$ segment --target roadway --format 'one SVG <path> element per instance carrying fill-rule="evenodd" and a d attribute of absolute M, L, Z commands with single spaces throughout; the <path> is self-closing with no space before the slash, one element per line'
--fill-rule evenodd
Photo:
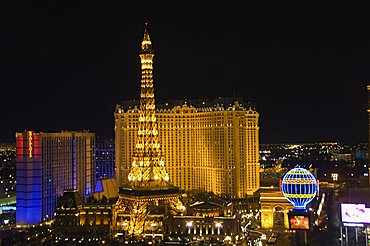
<path fill-rule="evenodd" d="M 11 196 L 13 197 L 8 197 L 0 199 L 0 206 L 4 206 L 15 205 L 16 203 L 16 196 Z"/>

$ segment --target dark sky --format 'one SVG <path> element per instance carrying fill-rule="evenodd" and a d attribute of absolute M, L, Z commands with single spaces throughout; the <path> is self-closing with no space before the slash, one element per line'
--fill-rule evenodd
<path fill-rule="evenodd" d="M 363 1 L 271 1 L 259 0 L 225 1 L 216 5 L 214 1 L 174 1 L 174 5 L 162 5 L 155 1 L 148 3 L 144 1 L 45 1 L 41 3 L 34 1 L 0 1 L 0 141 L 14 141 L 14 132 L 26 129 L 49 131 L 89 129 L 102 136 L 113 136 L 113 112 L 116 104 L 121 99 L 139 99 L 140 63 L 138 52 L 143 32 L 144 22 L 148 21 L 155 52 L 155 83 L 157 100 L 192 98 L 211 98 L 235 95 L 255 103 L 260 114 L 260 137 L 262 143 L 331 141 L 350 143 L 367 141 L 368 131 L 366 86 L 370 78 L 370 7 Z"/>

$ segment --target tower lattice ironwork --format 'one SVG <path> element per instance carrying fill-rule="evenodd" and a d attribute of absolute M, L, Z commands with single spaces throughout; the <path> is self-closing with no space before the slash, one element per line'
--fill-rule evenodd
<path fill-rule="evenodd" d="M 138 138 L 135 147 L 135 153 L 130 172 L 127 179 L 136 186 L 150 187 L 150 183 L 154 182 L 165 183 L 169 181 L 169 177 L 165 169 L 164 162 L 161 155 L 161 150 L 158 135 L 158 129 L 155 112 L 155 102 L 153 76 L 153 60 L 154 54 L 149 34 L 147 28 L 145 28 L 144 35 L 140 51 L 141 65 L 141 69 L 142 73 L 141 78 L 141 84 L 140 105 L 138 129 Z"/>
<path fill-rule="evenodd" d="M 152 231 L 158 229 L 162 223 L 161 219 L 167 213 L 180 213 L 185 211 L 185 208 L 179 199 L 180 193 L 178 188 L 170 184 L 169 180 L 169 176 L 165 168 L 158 136 L 158 128 L 155 111 L 155 102 L 153 76 L 153 61 L 154 53 L 148 30 L 146 25 L 139 55 L 141 60 L 141 87 L 139 117 L 137 137 L 137 141 L 135 147 L 135 152 L 128 177 L 128 181 L 124 186 L 120 187 L 119 199 L 116 205 L 115 220 L 116 230 L 122 230 L 131 235 L 141 235 L 148 230 Z"/>

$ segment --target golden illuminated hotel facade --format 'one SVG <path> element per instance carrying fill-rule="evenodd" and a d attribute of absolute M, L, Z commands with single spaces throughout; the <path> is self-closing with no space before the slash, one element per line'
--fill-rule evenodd
<path fill-rule="evenodd" d="M 251 106 L 243 104 L 240 100 L 234 100 L 230 98 L 220 98 L 213 101 L 193 100 L 169 102 L 162 106 L 158 105 L 156 111 L 160 143 L 162 147 L 162 155 L 166 164 L 166 169 L 173 184 L 181 189 L 186 190 L 198 189 L 213 192 L 217 194 L 225 194 L 238 198 L 253 194 L 259 187 L 260 183 L 259 176 L 259 128 L 258 123 L 259 115 Z M 127 180 L 134 153 L 137 136 L 139 113 L 138 101 L 127 101 L 117 106 L 115 112 L 115 139 L 116 161 L 116 174 L 118 185 L 124 184 Z"/>

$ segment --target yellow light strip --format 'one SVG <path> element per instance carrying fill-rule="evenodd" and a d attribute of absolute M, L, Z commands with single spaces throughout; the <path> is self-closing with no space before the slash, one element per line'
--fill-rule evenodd
<path fill-rule="evenodd" d="M 33 154 L 33 138 L 32 131 L 29 131 L 28 134 L 28 154 L 29 158 L 32 158 Z"/>

